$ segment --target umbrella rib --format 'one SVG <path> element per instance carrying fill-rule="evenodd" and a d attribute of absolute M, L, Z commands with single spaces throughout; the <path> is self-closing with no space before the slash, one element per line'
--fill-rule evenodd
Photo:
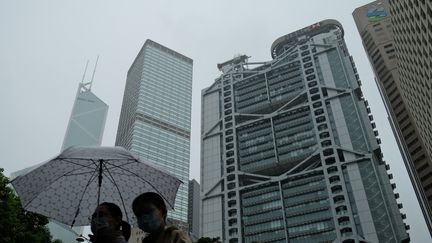
<path fill-rule="evenodd" d="M 39 190 L 42 191 L 43 191 L 57 181 L 67 174 L 74 171 L 78 169 L 79 168 L 75 169 L 74 169 L 65 173 L 64 173 L 54 180 L 46 186 L 45 186 L 43 190 Z M 33 200 L 39 196 L 39 194 L 37 194 L 24 205 L 23 208 L 26 208 Z M 88 166 L 84 166 L 80 164 L 71 162 L 69 161 L 63 160 L 65 159 L 59 159 L 62 161 L 68 162 L 73 164 L 78 165 L 85 167 L 92 168 Z"/>
<path fill-rule="evenodd" d="M 123 197 L 121 192 L 116 182 L 115 181 L 115 180 L 105 163 L 104 166 L 106 169 L 107 174 L 108 172 L 109 177 L 111 177 L 112 182 L 116 188 L 119 194 L 124 210 L 124 211 L 126 215 L 126 217 L 129 223 L 129 219 L 127 211 L 125 206 Z"/>
<path fill-rule="evenodd" d="M 127 160 L 127 162 L 122 164 L 122 166 L 132 164 L 136 162 L 135 160 Z M 105 162 L 109 162 L 111 160 L 105 160 Z M 112 165 L 114 164 L 110 164 L 108 165 Z"/>
<path fill-rule="evenodd" d="M 132 174 L 118 172 L 110 172 L 113 174 L 118 175 L 122 175 L 129 176 Z"/>
<path fill-rule="evenodd" d="M 65 174 L 64 176 L 72 176 L 81 175 L 85 174 L 94 173 L 94 169 L 93 171 L 82 172 L 78 173 L 74 173 L 70 174 L 70 173 Z"/>
<path fill-rule="evenodd" d="M 62 161 L 76 165 L 81 166 L 80 168 L 77 168 L 66 173 L 62 176 L 77 175 L 89 173 L 93 172 L 92 171 L 84 172 L 75 174 L 71 174 L 71 173 L 84 167 L 89 169 L 93 170 L 96 168 L 83 164 L 77 163 L 73 161 L 66 159 L 59 158 L 60 161 Z M 97 167 L 96 163 L 92 160 L 90 160 L 96 167 Z M 78 159 L 80 160 L 84 160 L 85 159 Z M 90 161 L 88 160 L 86 160 L 84 161 Z"/>
<path fill-rule="evenodd" d="M 91 159 L 75 158 L 58 158 L 59 160 L 67 162 L 73 164 L 88 168 L 92 170 L 99 167 L 95 160 Z M 91 161 L 95 167 L 92 167 L 87 165 L 83 165 L 79 163 L 74 162 L 73 159 L 78 160 Z M 77 174 L 68 174 L 82 168 L 78 168 L 74 170 L 72 170 L 65 174 L 64 175 L 64 176 L 73 175 L 79 175 L 79 173 Z M 125 161 L 131 161 L 121 165 L 124 166 L 135 162 L 136 161 L 132 159 L 128 159 Z M 107 160 L 103 160 L 106 162 L 111 161 L 123 161 L 123 159 L 111 159 Z M 82 174 L 89 173 L 91 173 L 91 171 L 87 172 L 83 172 Z M 108 169 L 111 169 L 107 167 L 105 167 Z M 112 168 L 114 168 L 113 166 Z"/>
<path fill-rule="evenodd" d="M 124 166 L 135 163 L 137 161 L 132 160 L 132 161 L 122 164 L 121 166 Z M 119 166 L 111 164 L 107 164 L 112 166 L 114 167 L 105 167 L 108 169 L 119 167 Z M 109 161 L 104 161 L 107 162 Z"/>
<path fill-rule="evenodd" d="M 134 162 L 136 160 L 132 158 L 111 158 L 113 159 L 107 158 L 109 159 L 99 158 L 102 159 L 104 161 L 130 161 Z M 71 157 L 67 157 L 63 158 L 59 157 L 56 159 L 63 160 L 69 159 L 76 160 L 85 160 L 83 161 L 92 160 L 93 162 L 94 158 L 85 158 L 75 157 L 77 158 Z M 98 159 L 97 159 L 95 160 L 100 160 Z"/>
<path fill-rule="evenodd" d="M 80 199 L 78 203 L 75 215 L 73 219 L 71 227 L 72 226 L 73 226 L 75 222 L 75 220 L 79 213 L 79 209 L 84 196 L 87 189 L 91 182 L 96 178 L 95 173 L 96 175 L 96 170 L 94 170 L 93 173 L 87 183 L 84 189 Z"/>
<path fill-rule="evenodd" d="M 93 167 L 83 164 L 78 163 L 71 160 L 68 159 L 72 159 L 73 159 L 75 158 L 71 158 L 65 159 L 67 158 L 59 158 L 60 161 L 64 161 L 72 164 L 78 165 L 82 167 L 91 168 L 89 169 L 94 169 Z M 76 158 L 78 160 L 88 161 L 88 160 L 92 161 L 94 165 L 96 165 L 94 161 L 91 159 L 82 159 Z M 71 171 L 67 173 L 69 173 L 75 171 L 73 170 Z"/>
<path fill-rule="evenodd" d="M 116 165 L 108 163 L 108 160 L 107 162 L 108 164 L 114 167 L 116 167 L 123 170 L 128 172 L 147 183 L 148 184 L 157 192 L 158 192 L 163 199 L 170 204 L 169 206 L 174 209 L 173 205 L 171 205 L 171 204 L 159 190 L 146 180 L 144 179 L 134 172 L 131 171 Z"/>

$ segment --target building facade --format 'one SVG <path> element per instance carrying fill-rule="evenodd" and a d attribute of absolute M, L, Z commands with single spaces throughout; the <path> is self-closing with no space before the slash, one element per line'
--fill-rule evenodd
<path fill-rule="evenodd" d="M 188 195 L 190 148 L 191 103 L 192 81 L 192 69 L 193 63 L 191 59 L 151 40 L 147 40 L 132 65 L 128 72 L 121 112 L 116 139 L 116 145 L 121 146 L 135 153 L 144 160 L 154 164 L 177 177 L 183 182 L 178 191 L 175 203 L 175 210 L 168 213 L 168 218 L 183 229 L 187 229 Z"/>
<path fill-rule="evenodd" d="M 188 219 L 189 235 L 193 241 L 199 240 L 200 236 L 200 186 L 198 182 L 194 179 L 190 180 L 189 179 L 188 208 Z"/>
<path fill-rule="evenodd" d="M 77 92 L 69 121 L 61 150 L 63 150 L 71 146 L 78 145 L 97 146 L 101 145 L 108 109 L 108 105 L 96 96 L 91 90 L 91 82 L 87 83 L 80 83 Z M 48 227 L 53 238 L 62 240 L 64 242 L 76 242 L 76 238 L 83 233 L 84 227 L 71 227 L 56 221 L 50 220 Z M 20 175 L 25 174 L 37 168 L 43 164 L 40 164 L 15 172 L 11 174 L 11 179 Z"/>
<path fill-rule="evenodd" d="M 103 134 L 108 110 L 108 105 L 95 95 L 91 90 L 91 83 L 80 83 L 70 119 L 68 125 L 62 147 L 62 151 L 67 148 L 74 145 L 87 146 L 100 146 L 102 143 Z"/>
<path fill-rule="evenodd" d="M 409 237 L 399 209 L 403 206 L 397 203 L 393 190 L 396 186 L 390 182 L 392 175 L 387 173 L 388 166 L 383 159 L 373 120 L 360 88 L 360 82 L 353 60 L 349 54 L 343 36 L 343 29 L 340 23 L 334 20 L 325 20 L 281 37 L 274 42 L 271 48 L 272 61 L 248 63 L 248 56 L 240 56 L 218 65 L 222 73 L 211 86 L 202 91 L 201 191 L 202 201 L 201 231 L 203 236 L 220 237 L 226 242 L 409 242 Z"/>
<path fill-rule="evenodd" d="M 418 77 L 411 81 L 406 80 L 406 64 L 404 60 L 412 60 L 405 57 L 398 51 L 401 47 L 397 49 L 394 35 L 399 27 L 393 31 L 393 24 L 398 25 L 397 21 L 390 14 L 389 0 L 379 0 L 358 8 L 352 13 L 376 77 L 375 80 L 388 113 L 389 120 L 418 200 L 430 232 L 432 232 L 432 157 L 427 148 L 431 138 L 424 138 L 426 126 L 421 128 L 422 124 L 431 124 L 431 117 L 427 110 L 431 107 L 432 100 L 427 101 L 430 94 L 430 79 L 426 77 L 422 79 Z M 422 106 L 425 113 L 421 115 L 415 113 L 405 96 L 409 96 L 414 93 L 419 97 L 413 96 L 409 98 L 416 100 L 416 106 Z M 416 69 L 424 69 L 422 73 L 430 72 L 428 68 L 415 65 Z M 422 121 L 421 116 L 430 118 Z M 403 49 L 417 48 L 404 46 Z M 430 102 L 422 105 L 425 101 Z M 409 86 L 405 82 L 410 82 Z M 429 86 L 425 86 L 429 81 Z M 417 85 L 422 87 L 413 87 Z"/>
<path fill-rule="evenodd" d="M 406 103 L 414 118 L 415 123 L 419 130 L 420 136 L 424 142 L 424 149 L 429 157 L 432 157 L 432 75 L 432 2 L 423 0 L 390 0 L 390 13 L 392 17 L 393 31 L 397 60 L 398 69 L 400 76 L 402 95 Z M 426 193 L 430 203 L 432 201 L 432 173 L 429 172 L 427 178 L 427 187 Z M 428 167 L 432 166 L 429 162 Z"/>

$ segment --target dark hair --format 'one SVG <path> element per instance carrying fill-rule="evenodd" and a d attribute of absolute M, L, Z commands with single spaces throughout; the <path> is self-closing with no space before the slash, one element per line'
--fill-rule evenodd
<path fill-rule="evenodd" d="M 158 209 L 162 211 L 163 214 L 166 218 L 167 213 L 167 209 L 165 203 L 163 199 L 159 194 L 152 192 L 147 192 L 145 193 L 144 193 L 135 198 L 132 204 L 132 208 L 135 214 L 136 214 L 136 210 L 135 210 L 139 203 L 144 202 L 149 202 L 155 205 Z"/>
<path fill-rule="evenodd" d="M 99 205 L 100 206 L 106 206 L 113 217 L 117 217 L 120 218 L 121 222 L 120 224 L 116 226 L 116 229 L 121 230 L 124 237 L 125 237 L 126 241 L 130 238 L 131 232 L 131 228 L 130 224 L 125 221 L 122 220 L 122 212 L 120 208 L 120 207 L 113 203 L 108 202 L 104 202 Z"/>
<path fill-rule="evenodd" d="M 108 202 L 104 202 L 99 205 L 100 206 L 105 206 L 107 207 L 109 212 L 110 212 L 112 216 L 116 217 L 120 217 L 118 218 L 122 219 L 122 212 L 120 208 L 120 207 L 113 203 Z"/>

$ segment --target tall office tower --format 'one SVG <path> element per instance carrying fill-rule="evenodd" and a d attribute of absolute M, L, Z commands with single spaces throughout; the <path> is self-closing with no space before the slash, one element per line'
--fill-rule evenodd
<path fill-rule="evenodd" d="M 63 142 L 62 151 L 67 148 L 74 145 L 88 145 L 99 146 L 101 145 L 106 118 L 108 110 L 108 106 L 91 91 L 92 82 L 85 83 L 80 83 L 78 89 L 71 115 Z M 67 242 L 76 242 L 77 236 L 83 233 L 83 227 L 71 227 L 55 221 L 50 221 L 48 225 L 50 232 L 54 239 L 59 239 L 66 243 Z M 28 168 L 12 173 L 11 178 L 25 174 L 40 166 L 42 164 L 38 164 Z"/>
<path fill-rule="evenodd" d="M 432 2 L 423 0 L 390 0 L 390 12 L 392 16 L 393 31 L 401 85 L 402 95 L 410 111 L 419 130 L 419 134 L 423 141 L 425 153 L 431 158 L 432 156 L 432 56 Z M 426 194 L 430 203 L 432 202 L 432 173 L 430 169 L 422 180 Z M 432 167 L 431 161 L 429 160 L 428 168 Z"/>
<path fill-rule="evenodd" d="M 209 88 L 202 91 L 202 169 L 201 175 L 202 213 L 202 235 L 212 237 L 220 236 L 225 242 L 408 242 L 409 238 L 401 213 L 393 191 L 395 185 L 390 183 L 391 174 L 386 173 L 387 166 L 383 159 L 373 122 L 360 88 L 360 81 L 352 58 L 349 54 L 343 36 L 343 29 L 340 23 L 334 20 L 326 20 L 278 38 L 271 46 L 272 61 L 247 63 L 248 56 L 241 56 L 218 65 L 222 73 Z"/>
<path fill-rule="evenodd" d="M 192 240 L 195 241 L 199 239 L 200 235 L 200 222 L 199 224 L 200 216 L 200 186 L 198 182 L 194 179 L 193 179 L 189 181 L 188 208 L 188 218 L 189 234 Z"/>
<path fill-rule="evenodd" d="M 168 213 L 168 218 L 176 223 L 183 229 L 187 230 L 188 194 L 190 147 L 191 107 L 192 73 L 193 60 L 151 40 L 147 40 L 128 71 L 126 84 L 119 123 L 116 140 L 116 145 L 121 146 L 137 154 L 143 159 L 156 165 L 178 177 L 183 182 L 178 191 L 175 203 L 175 210 Z"/>
<path fill-rule="evenodd" d="M 379 0 L 358 8 L 353 12 L 353 16 L 362 39 L 363 43 L 376 77 L 375 81 L 379 90 L 387 111 L 390 124 L 401 152 L 402 156 L 428 227 L 432 234 L 432 159 L 431 155 L 426 148 L 427 141 L 421 136 L 422 132 L 418 124 L 420 118 L 414 116 L 412 111 L 403 95 L 406 90 L 407 85 L 402 85 L 402 78 L 407 74 L 401 74 L 397 64 L 401 64 L 405 58 L 399 59 L 402 56 L 396 51 L 392 25 L 392 17 L 390 16 L 389 3 L 387 0 Z M 430 90 L 421 87 L 422 92 L 414 91 L 421 96 L 423 91 L 430 94 Z M 431 115 L 428 120 L 420 122 L 426 124 L 431 124 Z M 409 89 L 414 88 L 415 82 L 412 82 L 412 84 L 408 85 Z M 429 100 L 429 110 L 432 101 Z M 424 97 L 419 102 L 425 101 Z M 425 82 L 431 81 L 423 79 Z M 423 106 L 425 110 L 428 107 Z M 409 96 L 410 91 L 407 91 Z"/>
<path fill-rule="evenodd" d="M 80 83 L 70 119 L 62 146 L 62 150 L 74 145 L 91 146 L 100 146 L 102 142 L 104 127 L 105 129 L 105 123 L 108 110 L 108 106 L 91 91 L 91 83 Z"/>

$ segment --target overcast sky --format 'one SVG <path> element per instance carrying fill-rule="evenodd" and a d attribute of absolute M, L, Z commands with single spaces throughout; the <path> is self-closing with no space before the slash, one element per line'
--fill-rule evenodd
<path fill-rule="evenodd" d="M 388 121 L 386 113 L 373 79 L 373 74 L 366 56 L 351 14 L 355 8 L 370 2 L 365 0 L 254 1 L 250 0 L 184 1 L 111 1 L 105 0 L 93 1 L 75 0 L 63 1 L 57 0 L 45 1 L 0 0 L 0 109 L 1 113 L 0 126 L 0 167 L 5 168 L 6 176 L 12 172 L 47 160 L 60 151 L 78 85 L 81 80 L 86 60 L 90 58 L 91 70 L 98 53 L 100 58 L 92 91 L 109 105 L 103 145 L 114 145 L 127 71 L 146 39 L 151 39 L 194 59 L 191 152 L 191 177 L 199 181 L 200 155 L 200 91 L 211 84 L 220 74 L 215 64 L 231 59 L 235 54 L 246 54 L 252 57 L 250 61 L 266 61 L 271 59 L 270 46 L 278 37 L 328 18 L 336 19 L 342 23 L 348 48 L 356 63 L 363 85 L 364 96 L 368 99 L 382 139 L 382 146 L 385 160 L 390 164 L 394 179 L 401 197 L 398 201 L 404 204 L 403 212 L 407 214 L 407 222 L 411 227 L 410 233 L 412 242 L 429 242 L 430 238 Z M 91 72 L 87 72 L 87 79 L 91 78 Z"/>

